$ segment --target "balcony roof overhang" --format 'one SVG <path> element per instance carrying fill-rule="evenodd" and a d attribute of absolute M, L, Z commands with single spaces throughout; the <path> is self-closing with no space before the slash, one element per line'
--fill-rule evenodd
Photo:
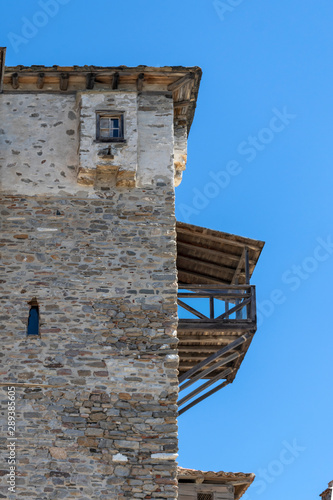
<path fill-rule="evenodd" d="M 179 283 L 187 284 L 219 284 L 223 285 L 242 284 L 246 284 L 245 250 L 248 249 L 249 265 L 249 278 L 251 278 L 259 257 L 264 246 L 264 242 L 231 234 L 213 230 L 181 222 L 177 222 L 177 261 L 178 279 Z"/>
<path fill-rule="evenodd" d="M 165 92 L 173 98 L 174 106 L 174 120 L 176 125 L 186 125 L 188 134 L 194 117 L 202 71 L 200 67 L 169 66 L 161 67 L 151 67 L 143 65 L 134 67 L 120 66 L 111 66 L 105 67 L 89 65 L 81 66 L 58 66 L 46 67 L 42 65 L 22 66 L 4 66 L 6 49 L 0 46 L 0 92 L 9 93 L 70 93 L 90 91 L 127 91 L 150 92 Z"/>
<path fill-rule="evenodd" d="M 234 488 L 234 496 L 235 500 L 239 500 L 253 482 L 255 478 L 255 474 L 251 473 L 233 473 L 220 471 L 218 472 L 206 471 L 208 472 L 203 471 L 178 467 L 178 483 L 195 483 L 212 485 L 212 490 L 214 485 L 232 485 Z"/>

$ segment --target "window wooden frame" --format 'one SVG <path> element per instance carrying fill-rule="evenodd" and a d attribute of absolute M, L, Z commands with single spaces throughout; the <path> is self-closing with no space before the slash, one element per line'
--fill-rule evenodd
<path fill-rule="evenodd" d="M 124 113 L 117 111 L 110 111 L 104 110 L 106 111 L 96 111 L 96 141 L 98 142 L 117 143 L 122 142 L 126 142 L 124 135 Z M 119 119 L 119 137 L 101 137 L 101 118 L 112 119 Z"/>

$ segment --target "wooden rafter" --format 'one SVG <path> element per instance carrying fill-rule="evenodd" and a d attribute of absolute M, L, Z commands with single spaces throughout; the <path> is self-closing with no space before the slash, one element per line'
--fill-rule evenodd
<path fill-rule="evenodd" d="M 68 87 L 69 81 L 69 74 L 67 73 L 61 73 L 60 78 L 59 86 L 61 91 L 66 91 Z"/>
<path fill-rule="evenodd" d="M 140 73 L 138 76 L 137 81 L 137 91 L 140 92 L 143 90 L 144 80 L 144 73 Z"/>
<path fill-rule="evenodd" d="M 0 94 L 3 90 L 3 82 L 5 66 L 5 62 L 6 48 L 4 47 L 0 47 Z"/>
<path fill-rule="evenodd" d="M 38 75 L 37 79 L 36 86 L 38 89 L 43 89 L 44 85 L 45 74 L 42 72 L 41 71 Z"/>
<path fill-rule="evenodd" d="M 191 80 L 193 83 L 195 74 L 191 72 L 192 73 L 190 73 L 168 85 L 168 89 L 169 91 L 173 91 L 177 90 L 184 85 L 190 82 Z"/>
<path fill-rule="evenodd" d="M 115 72 L 113 75 L 112 80 L 112 90 L 116 90 L 118 89 L 119 79 L 119 72 Z"/>
<path fill-rule="evenodd" d="M 209 233 L 219 233 L 216 231 L 212 231 L 205 229 L 202 231 L 197 231 L 197 233 L 194 229 L 192 233 L 189 229 L 180 225 L 182 224 L 177 224 L 177 233 L 186 235 L 191 236 L 194 238 L 198 237 L 205 238 L 205 240 L 215 243 L 221 244 L 222 243 L 243 249 L 245 245 L 250 249 L 258 251 L 258 246 L 250 242 L 252 241 L 244 237 L 244 242 L 238 241 L 235 236 L 233 239 L 223 236 L 223 233 L 220 233 L 220 235 L 214 235 Z"/>
<path fill-rule="evenodd" d="M 12 74 L 11 79 L 12 88 L 14 89 L 18 89 L 19 87 L 19 76 L 17 72 L 16 72 Z"/>
<path fill-rule="evenodd" d="M 96 74 L 91 72 L 86 75 L 86 89 L 88 90 L 92 90 L 94 88 L 95 82 Z"/>

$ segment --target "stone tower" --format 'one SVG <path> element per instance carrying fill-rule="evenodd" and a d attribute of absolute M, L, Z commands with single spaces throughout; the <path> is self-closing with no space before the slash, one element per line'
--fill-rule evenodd
<path fill-rule="evenodd" d="M 193 118 L 201 73 L 200 68 L 100 67 L 4 67 L 4 54 L 1 50 L 0 136 L 2 249 L 1 288 L 1 455 L 0 498 L 106 500 L 177 498 L 177 396 L 178 390 L 176 236 L 174 208 L 174 188 L 185 168 L 187 135 Z M 12 457 L 10 471 L 4 464 Z"/>

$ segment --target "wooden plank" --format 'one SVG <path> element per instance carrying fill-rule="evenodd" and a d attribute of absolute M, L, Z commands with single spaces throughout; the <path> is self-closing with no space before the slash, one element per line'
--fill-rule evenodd
<path fill-rule="evenodd" d="M 208 241 L 215 243 L 219 243 L 223 242 L 229 245 L 244 249 L 245 246 L 254 251 L 259 252 L 261 247 L 260 248 L 259 244 L 263 243 L 258 241 L 258 246 L 250 242 L 247 238 L 244 238 L 244 242 L 240 242 L 234 239 L 225 237 L 227 236 L 217 236 L 210 234 L 206 232 L 192 230 L 192 231 L 187 228 L 182 227 L 177 223 L 176 229 L 178 233 L 190 236 L 194 238 L 202 238 Z"/>
<path fill-rule="evenodd" d="M 251 334 L 249 333 L 245 333 L 240 337 L 227 346 L 221 349 L 198 364 L 190 370 L 183 375 L 179 377 L 179 383 L 180 383 L 187 379 L 192 377 L 199 371 L 210 363 L 221 357 L 225 354 L 229 352 L 239 346 L 245 342 L 250 338 Z"/>
<path fill-rule="evenodd" d="M 202 319 L 206 319 L 208 320 L 209 318 L 198 311 L 182 301 L 178 299 L 177 302 L 178 305 L 183 308 L 200 318 Z"/>
<path fill-rule="evenodd" d="M 6 47 L 0 47 L 0 93 L 4 92 L 3 91 L 3 83 L 5 67 L 5 61 L 6 51 Z"/>
<path fill-rule="evenodd" d="M 220 277 L 222 273 L 222 279 L 232 280 L 234 273 L 234 269 L 226 266 L 211 263 L 211 262 L 201 260 L 191 257 L 186 257 L 179 255 L 177 257 L 177 268 L 179 269 L 188 270 L 196 273 L 196 269 L 200 268 L 200 274 L 206 274 L 210 276 L 209 272 L 214 276 Z"/>
<path fill-rule="evenodd" d="M 249 320 L 226 320 L 214 322 L 208 322 L 201 320 L 179 319 L 178 326 L 177 330 L 182 332 L 191 331 L 195 332 L 202 331 L 209 332 L 213 331 L 220 332 L 225 332 L 230 331 L 234 332 L 251 331 L 254 333 L 256 329 L 256 322 Z"/>
<path fill-rule="evenodd" d="M 177 90 L 185 84 L 186 84 L 191 81 L 193 81 L 195 76 L 194 73 L 191 72 L 188 74 L 168 85 L 168 89 L 169 91 L 173 91 Z"/>
<path fill-rule="evenodd" d="M 214 346 L 218 343 L 228 343 L 231 341 L 235 340 L 238 336 L 230 335 L 226 335 L 212 332 L 208 335 L 182 335 L 178 336 L 179 340 L 178 348 L 180 348 L 183 342 L 191 342 L 196 343 L 199 345 L 207 345 L 207 342 L 215 342 Z"/>
<path fill-rule="evenodd" d="M 187 298 L 196 299 L 211 298 L 213 297 L 220 300 L 226 300 L 230 302 L 237 299 L 238 300 L 246 299 L 252 296 L 248 293 L 242 293 L 238 294 L 233 292 L 227 293 L 222 291 L 200 292 L 195 293 L 187 292 L 178 292 L 178 298 Z"/>
<path fill-rule="evenodd" d="M 220 290 L 224 291 L 235 290 L 243 290 L 250 291 L 251 287 L 255 286 L 253 285 L 231 285 L 223 286 L 216 284 L 193 284 L 179 283 L 178 288 L 181 289 L 199 289 L 208 288 L 212 290 Z"/>
<path fill-rule="evenodd" d="M 212 350 L 204 350 L 202 351 L 199 349 L 188 351 L 183 351 L 179 352 L 179 355 L 181 359 L 181 362 L 185 362 L 184 363 L 188 362 L 192 363 L 192 367 L 203 361 L 207 359 L 207 356 L 209 356 L 215 353 L 219 348 L 223 347 L 224 346 L 220 346 Z M 230 352 L 234 353 L 233 351 Z"/>
<path fill-rule="evenodd" d="M 186 483 L 180 481 L 189 481 L 189 477 L 182 478 L 181 473 L 179 477 L 180 480 L 178 484 L 179 492 L 183 494 L 191 493 L 192 495 L 191 500 L 197 497 L 197 493 L 200 492 L 204 493 L 213 492 L 225 493 L 229 492 L 230 485 L 216 483 L 210 484 L 202 484 L 205 479 L 204 475 L 198 471 L 200 476 L 196 478 L 190 480 L 196 479 L 196 483 L 190 482 Z M 234 482 L 232 479 L 232 485 Z"/>
<path fill-rule="evenodd" d="M 240 256 L 238 255 L 232 254 L 217 250 L 215 250 L 201 246 L 195 243 L 190 243 L 184 242 L 179 239 L 177 241 L 178 255 L 187 256 L 191 253 L 199 252 L 200 253 L 204 253 L 208 260 L 215 259 L 219 262 L 223 262 L 225 260 L 229 260 L 237 266 L 239 262 Z M 255 260 L 249 260 L 251 265 L 255 266 L 256 262 Z"/>
<path fill-rule="evenodd" d="M 197 273 L 182 269 L 177 266 L 178 272 L 178 279 L 183 282 L 187 281 L 192 284 L 195 283 L 195 280 L 199 280 L 206 283 L 206 287 L 207 289 L 207 284 L 218 284 L 216 283 L 227 285 L 229 284 L 229 281 L 226 281 L 221 279 L 217 279 L 211 276 L 204 275 L 200 273 Z"/>
<path fill-rule="evenodd" d="M 207 352 L 208 353 L 216 352 L 217 349 L 216 344 L 210 345 L 188 345 L 178 344 L 178 351 L 182 353 L 197 353 L 200 355 L 206 355 L 205 357 L 207 357 Z"/>

